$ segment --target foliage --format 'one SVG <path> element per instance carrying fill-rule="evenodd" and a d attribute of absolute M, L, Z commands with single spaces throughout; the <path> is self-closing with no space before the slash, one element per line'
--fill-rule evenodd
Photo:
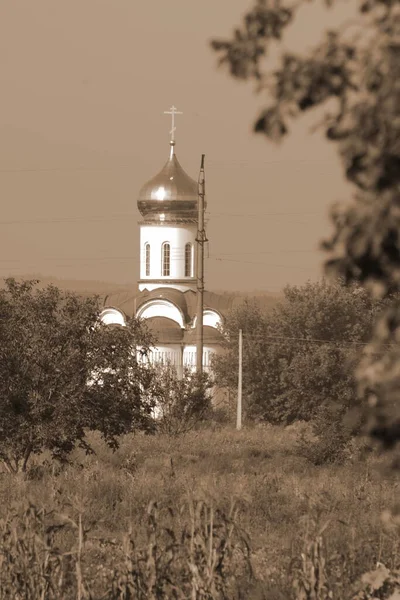
<path fill-rule="evenodd" d="M 215 359 L 214 366 L 217 383 L 235 389 L 237 385 L 238 355 L 238 330 L 242 328 L 244 341 L 243 360 L 243 394 L 247 402 L 248 416 L 275 423 L 315 419 L 316 434 L 326 433 L 326 426 L 339 421 L 356 402 L 355 386 L 353 370 L 360 346 L 368 340 L 375 315 L 381 307 L 381 303 L 371 300 L 364 290 L 356 286 L 349 289 L 339 282 L 329 284 L 325 281 L 318 283 L 308 283 L 300 287 L 287 287 L 284 291 L 284 300 L 270 312 L 262 313 L 256 305 L 249 302 L 244 303 L 227 317 L 223 331 L 226 341 L 226 352 Z"/>
<path fill-rule="evenodd" d="M 361 579 L 361 589 L 351 600 L 372 600 L 376 598 L 384 600 L 397 600 L 400 596 L 400 570 L 389 570 L 382 564 L 378 564 L 376 569 L 373 570 L 364 574 Z"/>
<path fill-rule="evenodd" d="M 155 408 L 156 422 L 156 428 L 158 432 L 173 435 L 181 434 L 190 431 L 211 415 L 211 398 L 210 394 L 211 384 L 209 377 L 204 373 L 200 376 L 186 369 L 180 378 L 175 367 L 168 365 L 157 365 L 153 368 L 152 385 L 149 389 L 148 393 Z"/>
<path fill-rule="evenodd" d="M 357 418 L 347 409 L 337 403 L 331 406 L 327 402 L 317 413 L 312 423 L 312 436 L 309 431 L 301 431 L 298 438 L 298 453 L 314 465 L 319 466 L 323 464 L 335 463 L 337 464 L 345 462 L 350 456 L 349 450 L 354 439 L 355 434 L 359 433 L 362 422 L 361 418 L 357 414 Z M 349 414 L 352 415 L 350 428 L 345 421 Z"/>
<path fill-rule="evenodd" d="M 245 15 L 242 27 L 236 29 L 232 40 L 213 40 L 212 47 L 221 54 L 220 64 L 227 64 L 233 76 L 240 79 L 254 79 L 258 90 L 268 96 L 270 103 L 255 123 L 255 131 L 263 133 L 273 140 L 279 140 L 288 133 L 290 120 L 305 112 L 332 99 L 329 113 L 323 123 L 328 139 L 337 141 L 347 177 L 362 190 L 374 191 L 395 190 L 400 180 L 400 163 L 398 141 L 400 136 L 398 79 L 400 74 L 399 52 L 400 48 L 400 8 L 395 0 L 364 0 L 359 3 L 358 19 L 334 31 L 328 30 L 323 41 L 305 56 L 283 51 L 278 69 L 271 73 L 263 71 L 267 52 L 273 42 L 279 42 L 303 5 L 303 0 L 291 4 L 281 1 L 272 3 L 266 0 L 257 0 L 254 7 Z"/>
<path fill-rule="evenodd" d="M 381 563 L 377 561 L 376 568 L 364 573 L 358 581 L 353 583 L 350 590 L 345 590 L 342 586 L 332 575 L 336 570 L 336 577 L 343 569 L 343 561 L 337 561 L 337 557 L 330 555 L 328 549 L 327 537 L 320 534 L 330 525 L 328 520 L 320 530 L 312 536 L 306 534 L 305 545 L 299 561 L 295 560 L 293 565 L 294 577 L 293 581 L 296 600 L 327 600 L 337 597 L 343 597 L 343 593 L 352 600 L 398 600 L 400 592 L 400 571 L 396 569 L 389 569 Z"/>
<path fill-rule="evenodd" d="M 400 362 L 399 336 L 400 332 L 400 304 L 398 300 L 393 302 L 384 315 L 376 324 L 374 337 L 364 354 L 358 370 L 359 393 L 368 399 L 368 407 L 367 414 L 369 418 L 369 429 L 372 436 L 382 441 L 386 449 L 393 449 L 400 438 L 399 394 L 400 374 L 399 366 Z"/>
<path fill-rule="evenodd" d="M 131 320 L 126 328 L 104 327 L 99 318 L 99 307 L 96 298 L 83 299 L 71 293 L 64 293 L 52 285 L 43 289 L 35 288 L 36 282 L 7 279 L 5 288 L 0 291 L 0 458 L 9 470 L 24 470 L 31 455 L 48 448 L 55 457 L 63 457 L 71 451 L 77 443 L 90 450 L 85 441 L 85 430 L 98 429 L 111 446 L 116 446 L 116 437 L 132 428 L 145 426 L 150 414 L 150 407 L 145 404 L 143 391 L 149 384 L 149 372 L 141 365 L 132 349 L 139 345 L 145 353 L 151 341 L 139 322 Z"/>
<path fill-rule="evenodd" d="M 290 4 L 283 1 L 257 0 L 254 7 L 245 15 L 242 27 L 236 29 L 232 40 L 213 40 L 212 47 L 221 54 L 220 63 L 227 65 L 235 78 L 255 80 L 259 91 L 268 95 L 269 103 L 255 124 L 255 131 L 264 133 L 270 140 L 279 141 L 289 132 L 289 121 L 317 106 L 328 108 L 329 112 L 322 123 L 327 139 L 337 144 L 346 178 L 354 185 L 356 191 L 352 203 L 335 206 L 332 211 L 334 233 L 323 247 L 332 254 L 326 264 L 327 270 L 343 276 L 347 282 L 361 281 L 381 298 L 400 289 L 400 72 L 400 3 L 396 0 L 359 0 L 357 19 L 327 33 L 321 43 L 304 55 L 283 51 L 279 66 L 274 72 L 264 71 L 265 58 L 270 45 L 281 40 L 303 4 L 303 0 Z M 371 433 L 388 445 L 395 445 L 400 438 L 398 370 L 394 367 L 400 358 L 395 346 L 386 354 L 389 345 L 399 340 L 399 304 L 393 304 L 377 325 L 372 344 L 359 372 L 361 397 L 372 387 L 376 389 L 371 421 Z M 334 2 L 327 0 L 329 6 Z"/>

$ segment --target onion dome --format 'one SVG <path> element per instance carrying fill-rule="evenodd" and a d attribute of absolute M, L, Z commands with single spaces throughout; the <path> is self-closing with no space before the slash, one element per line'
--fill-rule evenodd
<path fill-rule="evenodd" d="M 193 220 L 197 221 L 198 211 L 198 183 L 186 174 L 179 162 L 174 151 L 175 142 L 171 140 L 170 145 L 171 147 L 169 159 L 160 172 L 143 186 L 140 191 L 138 201 L 138 209 L 146 221 L 171 222 Z"/>

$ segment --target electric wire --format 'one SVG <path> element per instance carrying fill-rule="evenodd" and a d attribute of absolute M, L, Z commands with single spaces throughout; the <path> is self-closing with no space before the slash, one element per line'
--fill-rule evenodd
<path fill-rule="evenodd" d="M 256 335 L 243 332 L 243 340 L 247 340 L 253 342 L 268 342 L 268 345 L 273 345 L 277 347 L 282 347 L 282 342 L 286 341 L 289 342 L 299 342 L 303 344 L 326 345 L 330 345 L 336 348 L 363 347 L 370 346 L 371 342 L 346 341 L 342 340 L 326 340 L 315 338 L 309 338 L 285 336 L 265 335 L 262 334 Z M 156 327 L 157 336 L 164 334 L 169 337 L 174 330 L 174 329 Z M 236 342 L 239 338 L 238 334 L 229 336 L 229 339 L 225 338 L 221 333 L 221 342 L 227 344 L 231 342 Z M 215 335 L 216 334 L 207 336 L 206 333 L 203 338 L 209 342 L 217 343 Z M 398 347 L 398 344 L 389 343 L 387 344 L 383 344 L 382 347 Z M 195 333 L 195 328 L 193 328 L 193 336 Z M 178 324 L 176 329 L 178 329 Z"/>
<path fill-rule="evenodd" d="M 36 261 L 55 262 L 59 264 L 53 266 L 73 266 L 77 261 L 81 264 L 87 264 L 94 261 L 100 263 L 110 261 L 132 261 L 140 259 L 141 255 L 118 256 L 107 256 L 87 257 L 83 256 L 67 257 L 51 257 L 47 256 L 37 257 Z M 219 262 L 224 262 L 248 264 L 252 264 L 265 267 L 298 269 L 313 270 L 315 267 L 308 267 L 296 264 L 280 264 L 257 261 L 246 260 L 242 260 L 238 258 L 226 258 L 230 256 L 242 255 L 240 253 L 212 254 L 204 258 L 208 260 L 213 260 Z M 175 262 L 182 262 L 185 260 L 184 251 L 171 251 L 171 259 Z M 12 258 L 8 259 L 0 258 L 0 264 L 26 264 L 24 260 Z M 294 250 L 289 253 L 306 252 L 312 251 L 296 251 Z M 0 267 L 1 271 L 10 267 Z M 276 252 L 271 251 L 267 252 L 272 254 Z M 258 254 L 257 251 L 251 254 Z M 279 250 L 275 253 L 280 254 Z"/>
<path fill-rule="evenodd" d="M 138 215 L 130 213 L 119 213 L 112 215 L 101 215 L 81 216 L 49 217 L 26 219 L 18 219 L 0 220 L 0 225 L 39 224 L 74 223 L 104 222 L 115 221 L 125 221 L 128 219 L 138 220 Z M 325 211 L 295 212 L 288 211 L 286 212 L 254 213 L 231 213 L 227 212 L 211 213 L 207 213 L 211 218 L 216 217 L 249 218 L 266 218 L 276 216 L 289 216 L 324 215 Z M 291 221 L 292 223 L 304 224 L 304 222 Z"/>
<path fill-rule="evenodd" d="M 123 169 L 132 169 L 134 162 L 127 163 L 115 164 L 108 166 L 91 166 L 79 165 L 68 167 L 57 166 L 51 167 L 6 167 L 0 168 L 0 174 L 27 173 L 37 173 L 58 172 L 62 173 L 81 172 L 89 172 L 93 171 L 100 172 L 106 172 Z M 306 163 L 313 164 L 334 164 L 336 161 L 318 160 L 311 160 L 308 158 L 292 158 L 294 159 L 276 160 L 258 160 L 236 159 L 232 160 L 222 159 L 211 159 L 207 161 L 207 166 L 211 168 L 214 166 L 226 165 L 235 167 L 239 166 L 266 167 L 269 165 L 284 164 L 282 163 L 302 164 Z"/>

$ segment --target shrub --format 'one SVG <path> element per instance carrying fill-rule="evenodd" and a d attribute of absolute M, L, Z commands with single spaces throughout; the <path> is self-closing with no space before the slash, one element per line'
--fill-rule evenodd
<path fill-rule="evenodd" d="M 203 422 L 211 417 L 211 397 L 210 392 L 212 384 L 208 376 L 204 373 L 200 376 L 187 370 L 179 377 L 175 367 L 167 364 L 162 366 L 157 364 L 153 378 L 153 384 L 149 392 L 151 402 L 155 407 L 156 428 L 158 432 L 173 435 L 185 433 L 193 429 Z"/>

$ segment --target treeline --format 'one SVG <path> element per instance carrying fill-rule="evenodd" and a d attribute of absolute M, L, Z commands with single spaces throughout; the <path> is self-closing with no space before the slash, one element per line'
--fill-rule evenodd
<path fill-rule="evenodd" d="M 239 329 L 243 331 L 243 399 L 246 420 L 288 425 L 296 421 L 307 421 L 311 423 L 315 438 L 313 443 L 308 439 L 304 440 L 304 451 L 315 463 L 340 460 L 350 439 L 359 433 L 365 420 L 364 403 L 357 387 L 355 373 L 361 359 L 368 351 L 375 320 L 382 311 L 387 301 L 373 299 L 369 293 L 358 285 L 346 286 L 340 281 L 332 282 L 323 281 L 316 283 L 308 283 L 300 287 L 292 286 L 285 287 L 283 300 L 271 310 L 263 312 L 256 303 L 246 301 L 229 315 L 224 324 L 224 335 L 226 342 L 226 352 L 216 358 L 213 365 L 217 382 L 229 389 L 234 400 L 237 387 Z"/>
<path fill-rule="evenodd" d="M 152 366 L 145 359 L 155 341 L 143 321 L 129 319 L 126 327 L 106 326 L 99 319 L 99 300 L 95 296 L 82 298 L 51 285 L 43 288 L 35 281 L 18 281 L 9 278 L 0 294 L 0 457 L 8 472 L 25 471 L 32 455 L 48 450 L 61 461 L 78 445 L 91 452 L 86 433 L 92 430 L 98 430 L 110 447 L 117 448 L 119 436 L 135 430 L 176 434 L 187 432 L 201 422 L 234 421 L 235 404 L 212 407 L 212 392 L 220 388 L 229 389 L 234 400 L 237 387 L 239 329 L 243 331 L 243 390 L 245 423 L 263 422 L 285 425 L 298 421 L 310 421 L 314 439 L 304 439 L 302 451 L 315 463 L 341 460 L 351 438 L 359 433 L 365 419 L 364 404 L 356 387 L 355 370 L 368 346 L 377 314 L 381 312 L 385 302 L 375 300 L 359 286 L 346 287 L 341 283 L 308 283 L 301 287 L 287 287 L 281 302 L 272 309 L 263 311 L 256 302 L 246 300 L 226 317 L 223 330 L 225 349 L 214 361 L 212 378 L 187 373 L 180 379 L 172 366 Z"/>

